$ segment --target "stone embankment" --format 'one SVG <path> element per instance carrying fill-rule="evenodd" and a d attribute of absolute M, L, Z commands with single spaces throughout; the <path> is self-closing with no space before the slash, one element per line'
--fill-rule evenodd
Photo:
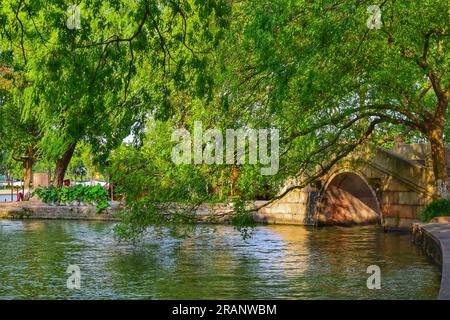
<path fill-rule="evenodd" d="M 435 262 L 441 266 L 442 275 L 441 278 L 441 285 L 439 295 L 439 299 L 446 300 L 450 300 L 450 224 L 448 220 L 444 219 L 438 219 L 434 221 L 445 223 L 427 223 L 429 224 L 417 223 L 413 224 L 412 231 L 412 238 L 415 244 L 422 247 L 425 253 L 432 258 Z"/>
<path fill-rule="evenodd" d="M 0 203 L 0 219 L 57 219 L 80 220 L 99 220 L 112 221 L 116 220 L 114 213 L 114 208 L 104 210 L 100 213 L 97 212 L 96 207 L 92 206 L 55 206 L 47 205 L 37 201 L 25 201 L 27 202 Z"/>
<path fill-rule="evenodd" d="M 120 203 L 112 202 L 111 207 L 98 212 L 95 206 L 68 206 L 64 205 L 60 206 L 56 206 L 48 205 L 38 201 L 27 201 L 25 202 L 16 202 L 0 203 L 0 219 L 54 219 L 77 220 L 112 221 L 118 221 L 117 213 Z M 227 223 L 230 219 L 232 212 L 232 207 L 229 205 L 213 204 L 215 205 L 204 204 L 195 208 L 195 217 L 198 222 L 217 223 Z"/>

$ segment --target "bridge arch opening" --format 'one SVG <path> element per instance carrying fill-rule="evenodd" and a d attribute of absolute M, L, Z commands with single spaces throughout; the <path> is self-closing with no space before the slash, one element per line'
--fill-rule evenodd
<path fill-rule="evenodd" d="M 320 203 L 318 209 L 318 224 L 336 224 L 341 225 L 378 223 L 381 221 L 381 210 L 375 192 L 364 178 L 355 172 L 341 172 L 331 177 L 328 182 L 323 188 Z"/>

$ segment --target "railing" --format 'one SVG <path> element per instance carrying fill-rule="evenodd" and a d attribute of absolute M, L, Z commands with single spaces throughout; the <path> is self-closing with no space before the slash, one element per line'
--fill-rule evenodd
<path fill-rule="evenodd" d="M 9 202 L 17 202 L 19 199 L 19 193 L 23 194 L 23 183 L 22 181 L 14 180 L 0 180 L 0 203 Z"/>
<path fill-rule="evenodd" d="M 396 179 L 407 185 L 414 190 L 430 197 L 435 197 L 435 195 L 429 187 L 430 181 L 426 168 L 418 163 L 407 159 L 400 154 L 394 152 L 383 148 L 377 148 L 375 152 L 370 159 L 366 160 L 366 163 L 375 169 L 386 174 L 390 175 Z"/>

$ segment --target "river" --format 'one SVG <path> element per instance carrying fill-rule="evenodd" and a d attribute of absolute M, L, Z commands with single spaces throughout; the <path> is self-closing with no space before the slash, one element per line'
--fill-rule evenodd
<path fill-rule="evenodd" d="M 0 220 L 0 299 L 263 299 L 437 299 L 440 280 L 440 269 L 428 260 L 410 241 L 410 235 L 383 232 L 379 226 L 314 228 L 298 226 L 258 226 L 252 238 L 244 241 L 232 227 L 202 225 L 196 228 L 191 237 L 183 239 L 174 238 L 168 232 L 154 233 L 145 238 L 144 243 L 138 246 L 118 242 L 113 238 L 112 223 L 100 222 L 74 221 L 26 220 L 20 221 Z M 369 265 L 378 265 L 381 269 L 381 290 L 368 290 L 366 283 L 368 276 L 366 270 Z M 69 290 L 66 285 L 68 265 L 78 265 L 81 271 L 81 290 Z"/>
<path fill-rule="evenodd" d="M 4 194 L 0 194 L 0 203 L 5 202 L 11 202 L 11 196 L 10 194 L 6 195 Z M 16 201 L 17 197 L 16 193 L 14 193 L 13 196 L 13 200 Z"/>

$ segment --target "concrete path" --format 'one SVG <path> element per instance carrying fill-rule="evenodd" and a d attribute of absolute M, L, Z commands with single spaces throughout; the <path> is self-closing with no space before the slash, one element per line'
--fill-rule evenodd
<path fill-rule="evenodd" d="M 428 224 L 417 224 L 417 227 L 422 231 L 423 235 L 429 237 L 434 242 L 440 245 L 440 254 L 439 261 L 442 265 L 442 270 L 441 285 L 439 295 L 439 299 L 450 300 L 450 223 L 430 223 Z"/>

